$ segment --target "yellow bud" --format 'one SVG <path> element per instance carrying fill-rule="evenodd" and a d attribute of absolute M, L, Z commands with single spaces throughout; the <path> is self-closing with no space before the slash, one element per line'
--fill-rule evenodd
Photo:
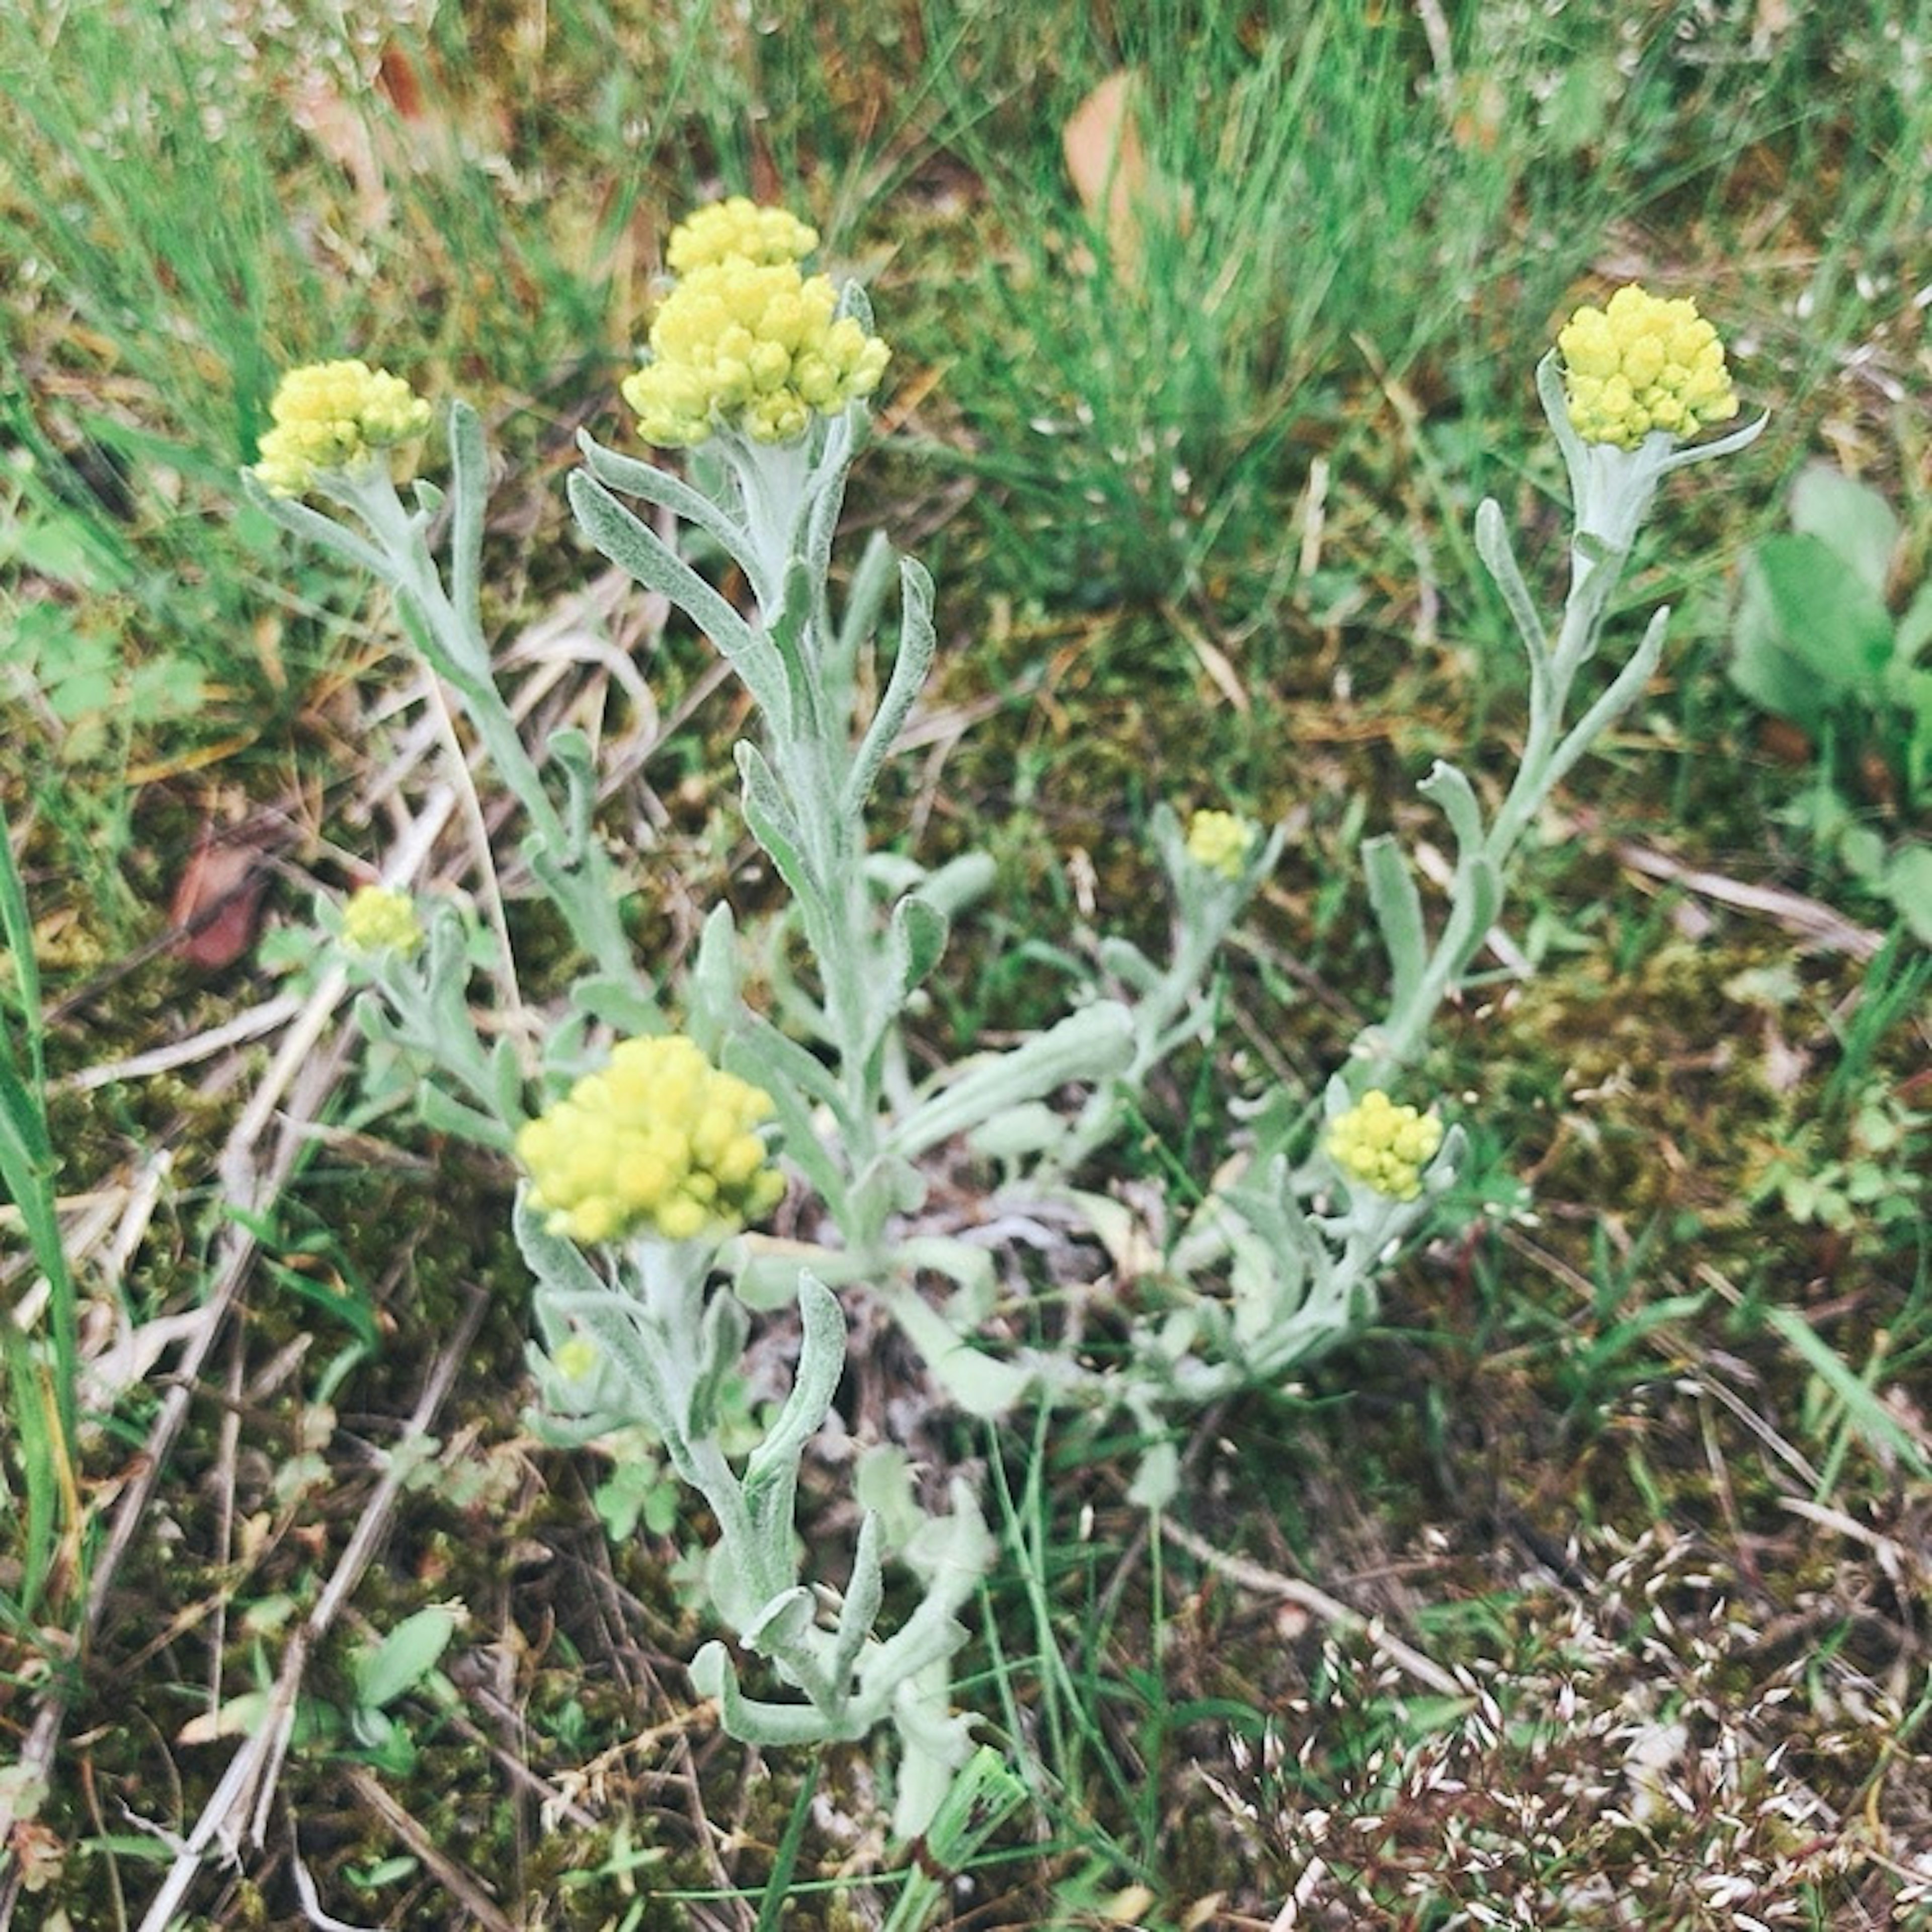
<path fill-rule="evenodd" d="M 261 439 L 255 473 L 266 489 L 280 496 L 301 495 L 325 472 L 352 470 L 372 460 L 374 452 L 419 434 L 428 426 L 430 408 L 398 377 L 356 359 L 302 366 L 284 375 L 269 406 L 274 425 Z"/>
<path fill-rule="evenodd" d="M 749 1130 L 771 1112 L 770 1097 L 736 1077 L 712 1068 L 693 1041 L 680 1035 L 622 1042 L 603 1072 L 580 1078 L 568 1095 L 518 1132 L 515 1150 L 532 1182 L 532 1202 L 555 1231 L 590 1244 L 649 1232 L 672 1241 L 724 1234 L 770 1210 L 784 1192 L 764 1142 Z"/>
<path fill-rule="evenodd" d="M 1558 336 L 1570 422 L 1583 440 L 1634 449 L 1653 429 L 1683 439 L 1736 415 L 1738 407 L 1716 331 L 1688 298 L 1662 300 L 1634 284 L 1617 290 L 1604 308 L 1580 307 Z"/>
<path fill-rule="evenodd" d="M 1236 814 L 1225 811 L 1204 810 L 1196 812 L 1190 819 L 1186 842 L 1187 855 L 1198 866 L 1232 880 L 1239 878 L 1259 834 L 1259 828 Z"/>
<path fill-rule="evenodd" d="M 411 898 L 401 892 L 377 886 L 358 888 L 344 908 L 341 931 L 344 943 L 352 951 L 366 955 L 389 950 L 406 956 L 420 947 L 424 937 Z"/>
<path fill-rule="evenodd" d="M 1330 1157 L 1349 1179 L 1400 1202 L 1413 1201 L 1420 1192 L 1420 1172 L 1441 1146 L 1443 1131 L 1440 1120 L 1409 1106 L 1396 1106 L 1382 1090 L 1376 1088 L 1330 1122 L 1325 1144 Z"/>
<path fill-rule="evenodd" d="M 766 442 L 791 442 L 808 429 L 814 415 L 834 416 L 877 387 L 890 356 L 885 344 L 848 317 L 836 320 L 838 294 L 824 276 L 804 277 L 792 251 L 724 250 L 719 238 L 746 221 L 743 212 L 706 223 L 704 238 L 674 253 L 674 265 L 688 271 L 662 303 L 650 332 L 650 362 L 621 386 L 646 440 L 669 447 L 695 443 L 723 425 Z"/>

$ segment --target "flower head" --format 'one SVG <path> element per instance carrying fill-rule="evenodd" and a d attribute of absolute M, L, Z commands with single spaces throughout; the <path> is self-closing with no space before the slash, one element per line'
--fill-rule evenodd
<path fill-rule="evenodd" d="M 1737 413 L 1738 405 L 1726 365 L 1724 349 L 1712 323 L 1700 317 L 1692 299 L 1660 299 L 1634 284 L 1616 290 L 1604 308 L 1581 306 L 1558 335 L 1570 422 L 1583 440 L 1634 449 L 1652 431 L 1687 439 L 1708 424 L 1726 421 Z"/>
<path fill-rule="evenodd" d="M 804 276 L 794 261 L 761 263 L 734 256 L 709 262 L 691 272 L 665 298 L 650 332 L 651 362 L 625 381 L 622 392 L 638 414 L 640 434 L 649 442 L 668 447 L 700 443 L 721 425 L 734 428 L 760 443 L 791 442 L 806 432 L 814 414 L 833 416 L 878 386 L 890 352 L 854 317 L 837 316 L 838 296 L 829 278 Z"/>
<path fill-rule="evenodd" d="M 1186 841 L 1186 852 L 1196 863 L 1231 880 L 1239 878 L 1259 835 L 1259 828 L 1252 822 L 1222 809 L 1196 811 L 1190 820 Z"/>
<path fill-rule="evenodd" d="M 680 276 L 710 264 L 734 258 L 761 266 L 800 261 L 818 248 L 818 232 L 782 208 L 760 206 L 742 195 L 700 208 L 671 231 L 665 254 L 668 266 Z"/>
<path fill-rule="evenodd" d="M 1384 1091 L 1378 1089 L 1368 1091 L 1358 1104 L 1337 1116 L 1329 1125 L 1326 1150 L 1346 1176 L 1399 1202 L 1414 1201 L 1420 1192 L 1420 1172 L 1441 1144 L 1444 1132 L 1440 1120 L 1408 1106 L 1394 1105 Z"/>
<path fill-rule="evenodd" d="M 756 1129 L 772 1112 L 769 1096 L 741 1079 L 712 1068 L 696 1044 L 682 1035 L 628 1040 L 617 1046 L 605 1070 L 578 1080 L 568 1096 L 520 1130 L 515 1148 L 532 1182 L 534 1205 L 548 1212 L 549 1228 L 584 1244 L 611 1240 L 648 1229 L 672 1241 L 728 1232 L 768 1212 L 782 1196 L 784 1185 Z"/>
<path fill-rule="evenodd" d="M 594 1343 L 580 1335 L 572 1335 L 556 1348 L 550 1359 L 558 1374 L 571 1382 L 586 1382 L 594 1375 L 601 1360 L 600 1352 Z"/>
<path fill-rule="evenodd" d="M 352 952 L 368 955 L 388 950 L 406 956 L 420 946 L 424 936 L 412 899 L 405 893 L 379 886 L 358 888 L 344 908 L 341 930 L 343 941 Z"/>
<path fill-rule="evenodd" d="M 299 496 L 311 487 L 320 472 L 354 469 L 369 460 L 374 452 L 421 434 L 430 423 L 430 405 L 413 394 L 403 380 L 356 359 L 304 365 L 284 375 L 269 406 L 274 424 L 261 439 L 255 473 L 266 488 L 277 496 Z"/>

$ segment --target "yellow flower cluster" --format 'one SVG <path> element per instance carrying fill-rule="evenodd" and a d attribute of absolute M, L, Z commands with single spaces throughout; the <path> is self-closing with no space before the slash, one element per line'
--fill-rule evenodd
<path fill-rule="evenodd" d="M 274 425 L 262 437 L 255 473 L 265 488 L 277 496 L 299 496 L 311 487 L 319 472 L 350 470 L 368 460 L 374 452 L 421 434 L 430 423 L 430 405 L 415 395 L 401 379 L 356 359 L 304 365 L 284 375 L 270 404 Z"/>
<path fill-rule="evenodd" d="M 818 232 L 782 208 L 760 206 L 742 195 L 700 208 L 673 230 L 667 247 L 666 261 L 675 274 L 687 274 L 703 266 L 735 257 L 761 266 L 800 261 L 818 247 Z"/>
<path fill-rule="evenodd" d="M 602 1357 L 596 1345 L 584 1336 L 572 1335 L 560 1345 L 554 1352 L 551 1359 L 556 1372 L 568 1381 L 581 1382 L 589 1379 L 595 1372 Z"/>
<path fill-rule="evenodd" d="M 649 442 L 672 448 L 701 442 L 721 426 L 734 428 L 760 443 L 791 442 L 806 432 L 814 414 L 832 416 L 878 387 L 890 352 L 854 317 L 837 316 L 838 295 L 826 276 L 805 277 L 790 252 L 811 230 L 782 212 L 746 206 L 749 215 L 732 215 L 729 202 L 701 212 L 673 236 L 674 266 L 683 238 L 698 236 L 683 252 L 697 262 L 662 303 L 650 331 L 651 362 L 624 382 L 622 393 L 638 415 L 640 434 Z M 716 252 L 734 234 L 761 254 Z"/>
<path fill-rule="evenodd" d="M 344 944 L 354 952 L 369 955 L 389 950 L 406 956 L 421 946 L 424 935 L 412 900 L 406 893 L 380 886 L 366 886 L 352 894 L 343 910 L 341 934 Z"/>
<path fill-rule="evenodd" d="M 1378 1089 L 1368 1091 L 1358 1104 L 1338 1116 L 1330 1125 L 1326 1144 L 1329 1154 L 1346 1174 L 1397 1201 L 1412 1201 L 1420 1192 L 1421 1170 L 1439 1148 L 1444 1132 L 1440 1120 L 1409 1106 L 1395 1106 L 1384 1091 Z"/>
<path fill-rule="evenodd" d="M 547 1213 L 550 1230 L 586 1244 L 615 1240 L 648 1228 L 673 1241 L 726 1232 L 767 1213 L 782 1196 L 784 1185 L 756 1129 L 772 1112 L 770 1096 L 741 1079 L 714 1069 L 689 1038 L 673 1036 L 628 1040 L 617 1046 L 606 1070 L 578 1080 L 568 1096 L 520 1130 L 515 1148 L 533 1183 L 533 1204 Z"/>
<path fill-rule="evenodd" d="M 1192 815 L 1186 834 L 1186 850 L 1196 863 L 1232 880 L 1239 878 L 1259 833 L 1258 826 L 1234 814 L 1220 810 L 1198 810 Z"/>
<path fill-rule="evenodd" d="M 1558 335 L 1570 422 L 1584 440 L 1634 449 L 1653 430 L 1686 439 L 1707 424 L 1730 419 L 1739 408 L 1726 365 L 1724 349 L 1712 323 L 1700 317 L 1692 299 L 1660 299 L 1634 284 L 1616 290 L 1604 308 L 1582 306 Z"/>

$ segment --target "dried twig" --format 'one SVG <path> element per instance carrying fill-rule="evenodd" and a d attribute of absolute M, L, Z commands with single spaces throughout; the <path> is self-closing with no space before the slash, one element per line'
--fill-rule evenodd
<path fill-rule="evenodd" d="M 1460 1697 L 1468 1695 L 1468 1687 L 1419 1652 L 1389 1634 L 1378 1621 L 1364 1616 L 1313 1585 L 1280 1574 L 1238 1556 L 1224 1552 L 1179 1524 L 1164 1517 L 1161 1525 L 1163 1536 L 1244 1588 L 1293 1604 L 1339 1629 L 1366 1633 L 1371 1643 L 1412 1677 L 1446 1696 Z"/>
<path fill-rule="evenodd" d="M 1622 863 L 1647 876 L 1675 883 L 1695 893 L 1742 910 L 1766 914 L 1812 947 L 1844 952 L 1862 960 L 1874 957 L 1883 944 L 1883 934 L 1851 922 L 1828 904 L 1782 889 L 1755 885 L 1687 866 L 1661 852 L 1628 842 L 1618 842 L 1613 849 Z"/>

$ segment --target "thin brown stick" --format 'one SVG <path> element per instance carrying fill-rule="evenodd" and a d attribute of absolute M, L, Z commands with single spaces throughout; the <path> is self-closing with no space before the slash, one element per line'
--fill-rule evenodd
<path fill-rule="evenodd" d="M 1845 953 L 1862 960 L 1874 957 L 1883 944 L 1883 934 L 1855 923 L 1822 902 L 1778 888 L 1759 886 L 1687 866 L 1664 853 L 1629 842 L 1619 842 L 1612 848 L 1621 862 L 1646 876 L 1675 883 L 1698 895 L 1739 909 L 1766 915 L 1813 946 Z"/>
<path fill-rule="evenodd" d="M 1467 1696 L 1469 1689 L 1439 1665 L 1388 1632 L 1382 1625 L 1312 1585 L 1268 1569 L 1242 1557 L 1222 1552 L 1170 1519 L 1162 1518 L 1162 1533 L 1168 1540 L 1244 1588 L 1293 1604 L 1340 1629 L 1366 1633 L 1372 1645 L 1414 1678 L 1444 1696 Z"/>
<path fill-rule="evenodd" d="M 518 1932 L 518 1928 L 486 1892 L 476 1877 L 441 1851 L 424 1828 L 366 1770 L 357 1766 L 348 1773 L 350 1782 L 360 1801 L 393 1830 L 476 1924 L 489 1932 Z"/>

